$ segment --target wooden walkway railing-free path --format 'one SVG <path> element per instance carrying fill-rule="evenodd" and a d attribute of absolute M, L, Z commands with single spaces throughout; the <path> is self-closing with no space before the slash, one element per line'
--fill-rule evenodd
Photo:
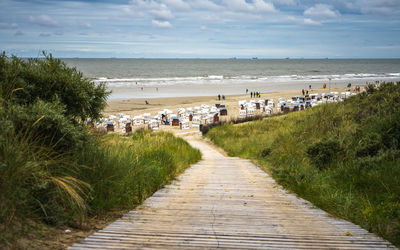
<path fill-rule="evenodd" d="M 192 136 L 187 138 L 190 143 L 202 151 L 203 160 L 189 168 L 173 183 L 158 191 L 142 205 L 108 226 L 80 242 L 73 245 L 69 249 L 213 249 L 217 248 L 236 249 L 383 249 L 395 247 L 386 241 L 349 222 L 331 217 L 323 211 L 315 208 L 308 202 L 288 193 L 278 186 L 271 177 L 247 160 L 223 156 L 212 146 L 198 138 Z"/>

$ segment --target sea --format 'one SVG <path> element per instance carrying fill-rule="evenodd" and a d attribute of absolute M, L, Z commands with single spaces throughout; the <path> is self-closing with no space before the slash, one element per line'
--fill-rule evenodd
<path fill-rule="evenodd" d="M 226 95 L 243 94 L 247 91 L 271 92 L 290 89 L 321 88 L 323 84 L 333 87 L 361 85 L 386 81 L 400 81 L 400 59 L 256 59 L 159 59 L 118 59 L 114 58 L 96 59 L 72 58 L 70 59 L 61 59 L 69 65 L 76 68 L 96 83 L 106 83 L 108 89 L 112 91 L 110 99 L 170 97 Z"/>

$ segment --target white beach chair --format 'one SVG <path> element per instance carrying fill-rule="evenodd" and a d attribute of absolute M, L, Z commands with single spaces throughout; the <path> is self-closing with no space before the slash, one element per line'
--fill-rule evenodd
<path fill-rule="evenodd" d="M 210 114 L 208 114 L 205 119 L 205 124 L 213 124 L 214 120 L 214 116 Z"/>
<path fill-rule="evenodd" d="M 192 121 L 192 126 L 196 126 L 198 127 L 201 123 L 201 117 L 199 116 L 193 116 Z"/>
<path fill-rule="evenodd" d="M 239 118 L 241 119 L 246 118 L 247 113 L 246 110 L 247 109 L 241 110 L 240 108 L 239 113 Z"/>
<path fill-rule="evenodd" d="M 150 119 L 149 123 L 148 124 L 149 129 L 156 130 L 160 129 L 159 128 L 159 121 L 156 119 Z"/>
<path fill-rule="evenodd" d="M 135 126 L 139 126 L 144 124 L 144 121 L 142 116 L 134 116 L 133 119 L 133 125 Z"/>
<path fill-rule="evenodd" d="M 270 106 L 266 106 L 265 113 L 267 115 L 271 115 L 273 110 L 274 109 Z"/>
<path fill-rule="evenodd" d="M 190 119 L 182 119 L 180 123 L 181 123 L 180 125 L 181 129 L 190 129 L 189 120 Z"/>
<path fill-rule="evenodd" d="M 185 108 L 178 108 L 178 115 L 181 117 L 185 114 L 186 110 Z"/>
<path fill-rule="evenodd" d="M 247 109 L 247 117 L 254 117 L 255 109 L 251 108 Z"/>

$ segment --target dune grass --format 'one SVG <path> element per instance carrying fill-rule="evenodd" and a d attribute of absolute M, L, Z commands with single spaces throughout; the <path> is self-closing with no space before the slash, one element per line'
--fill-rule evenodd
<path fill-rule="evenodd" d="M 104 214 L 110 211 L 133 208 L 164 185 L 168 183 L 193 163 L 198 161 L 201 157 L 199 150 L 191 148 L 187 142 L 168 133 L 163 132 L 139 131 L 127 137 L 122 137 L 114 134 L 93 138 L 87 145 L 77 152 L 59 153 L 52 148 L 44 144 L 37 138 L 30 138 L 29 133 L 13 133 L 12 129 L 7 136 L 0 136 L 1 144 L 0 148 L 1 160 L 0 176 L 1 180 L 0 187 L 0 245 L 13 247 L 18 238 L 23 237 L 24 231 L 39 230 L 34 222 L 38 221 L 38 225 L 67 226 L 80 229 L 88 218 Z"/>
<path fill-rule="evenodd" d="M 400 131 L 400 84 L 387 83 L 377 88 L 370 87 L 367 92 L 349 99 L 343 103 L 323 105 L 301 112 L 290 113 L 286 115 L 238 125 L 227 124 L 211 129 L 207 135 L 215 144 L 223 148 L 231 156 L 237 156 L 254 160 L 266 171 L 270 173 L 280 184 L 316 205 L 334 215 L 351 221 L 385 238 L 398 246 L 400 245 L 400 161 L 399 153 Z"/>
<path fill-rule="evenodd" d="M 89 166 L 81 169 L 80 175 L 82 180 L 89 184 L 92 190 L 90 204 L 91 213 L 100 213 L 116 207 L 131 207 L 140 203 L 164 185 L 169 182 L 193 163 L 197 162 L 201 157 L 199 150 L 191 148 L 188 143 L 182 139 L 174 137 L 171 133 L 161 132 L 153 132 L 146 130 L 141 130 L 128 137 L 121 137 L 118 135 L 108 135 L 99 139 L 100 148 L 90 148 L 81 152 L 82 165 Z"/>

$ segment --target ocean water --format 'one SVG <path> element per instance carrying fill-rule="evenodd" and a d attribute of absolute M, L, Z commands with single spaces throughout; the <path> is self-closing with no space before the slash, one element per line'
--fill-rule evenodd
<path fill-rule="evenodd" d="M 343 86 L 349 83 L 356 84 L 363 84 L 367 82 L 384 81 L 400 81 L 400 59 L 259 59 L 255 60 L 237 59 L 63 59 L 68 65 L 76 67 L 86 76 L 97 82 L 105 82 L 109 89 L 113 91 L 111 98 L 141 98 L 164 97 L 209 95 L 215 95 L 219 93 L 227 94 L 242 94 L 245 89 L 254 90 L 265 92 L 289 89 L 298 89 L 305 88 L 311 85 L 318 86 L 324 83 L 330 83 L 339 86 Z"/>

